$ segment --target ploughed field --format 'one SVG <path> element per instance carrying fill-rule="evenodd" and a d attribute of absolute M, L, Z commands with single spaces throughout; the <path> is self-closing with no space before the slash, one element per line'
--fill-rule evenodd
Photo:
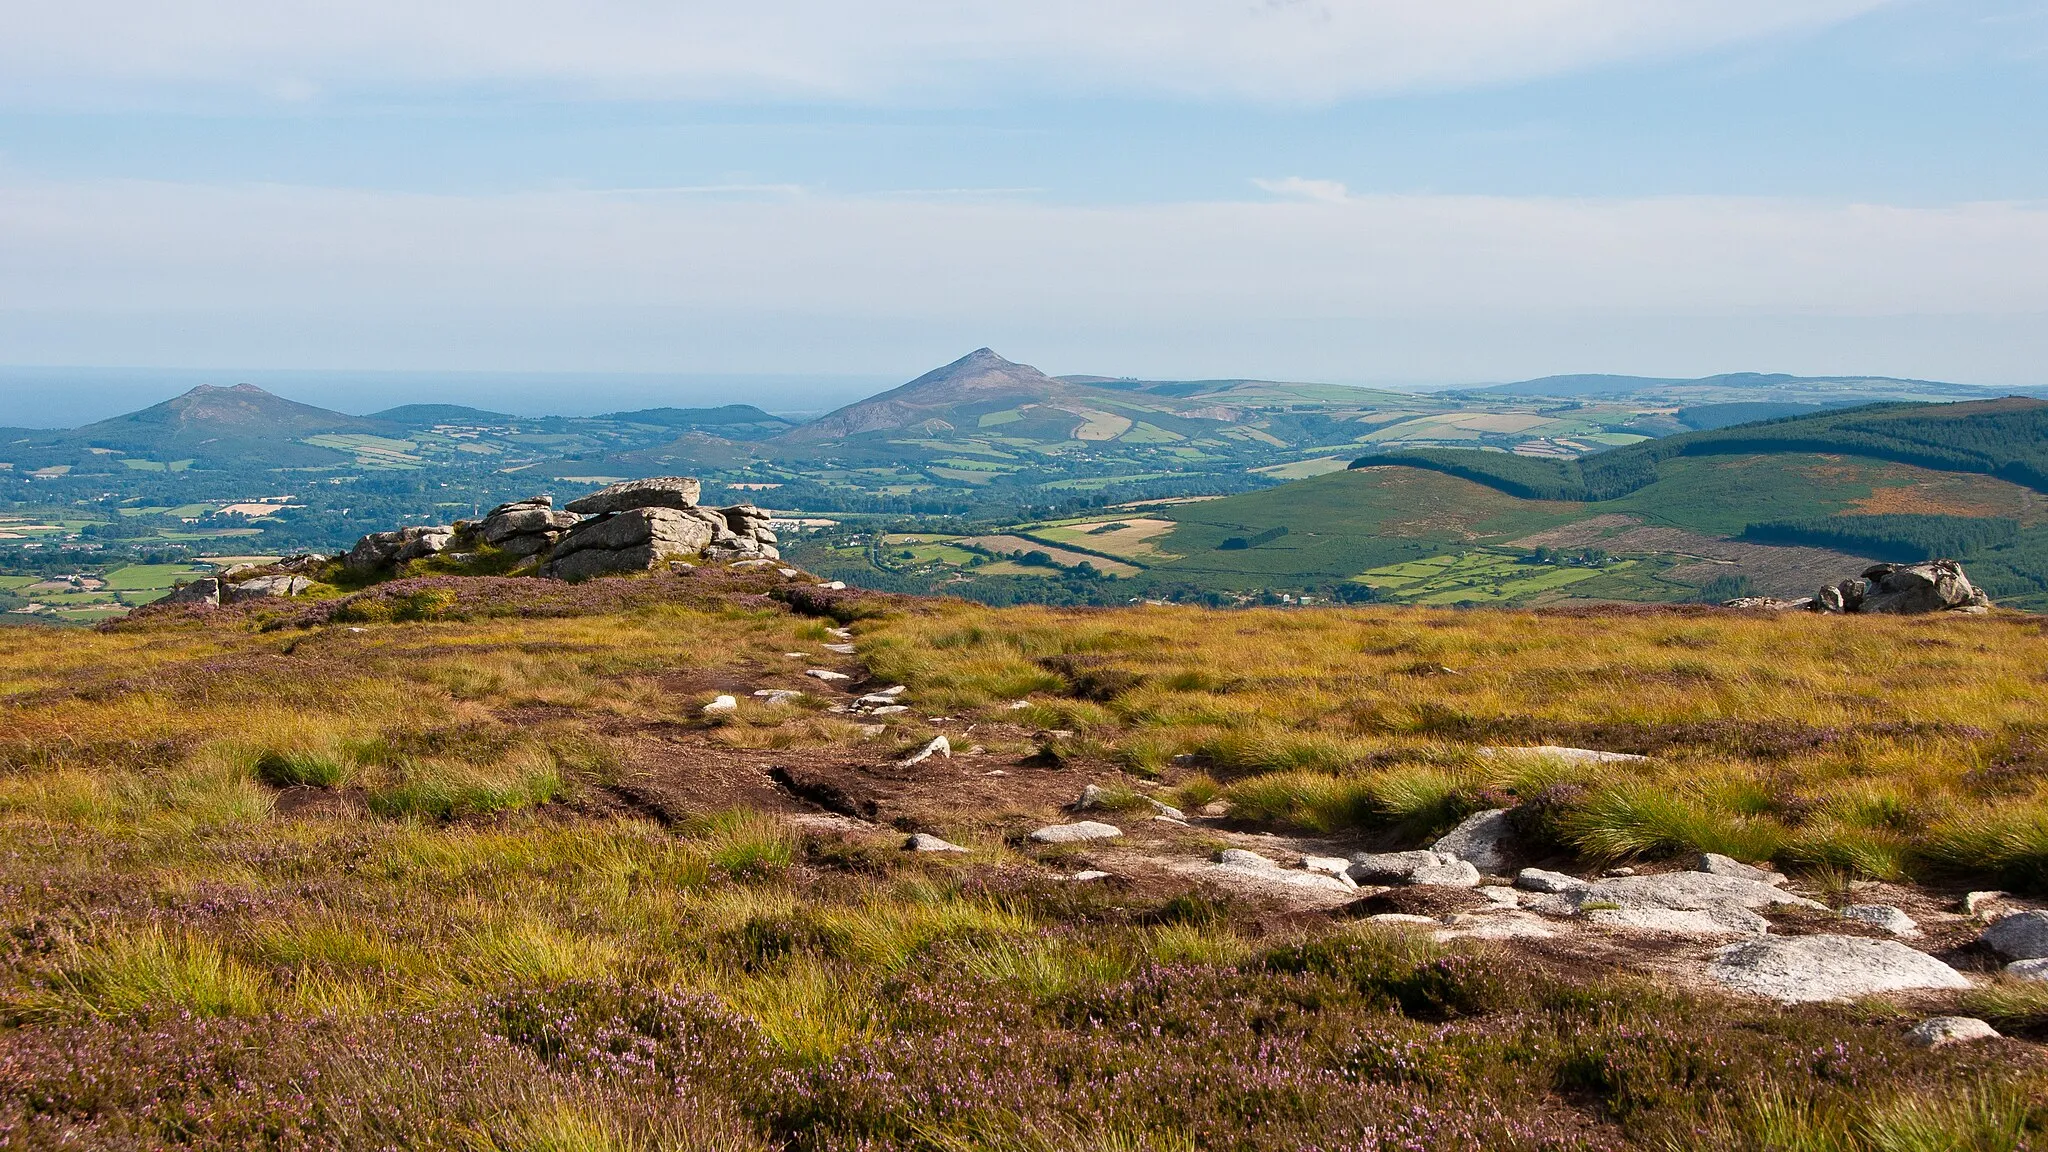
<path fill-rule="evenodd" d="M 481 577 L 402 579 L 335 600 L 149 610 L 91 633 L 0 632 L 0 1146 L 23 1147 L 654 1149 L 2022 1148 L 2048 1140 L 2048 987 L 1978 940 L 1991 916 L 2037 908 L 2048 891 L 2048 641 L 2036 616 L 1834 617 L 1706 609 L 1204 611 L 1007 609 L 879 596 L 710 566 L 578 585 Z M 1913 951 L 1948 982 L 1840 1002 L 1780 1003 L 1716 980 L 1724 950 L 1770 940 L 1839 940 Z M 1301 863 L 1426 846 L 1474 813 L 1508 811 L 1512 853 L 1554 888 L 1362 884 Z M 1704 851 L 1783 870 L 1787 900 L 1757 902 L 1754 930 L 1638 915 L 1607 870 L 1672 879 Z M 1984 1019 L 2003 1037 L 1922 1048 L 1911 1027 L 1946 1014 Z M 1835 911 L 1882 904 L 1908 913 L 1918 935 L 1896 936 Z M 1086 821 L 1118 830 L 1098 840 L 1030 834 Z M 1635 755 L 1628 761 L 1520 751 L 1544 745 Z M 905 851 L 911 832 L 962 850 Z"/>

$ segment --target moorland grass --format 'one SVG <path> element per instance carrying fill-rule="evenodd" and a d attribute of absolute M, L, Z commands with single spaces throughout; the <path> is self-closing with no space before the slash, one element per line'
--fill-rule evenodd
<path fill-rule="evenodd" d="M 995 705 L 1079 655 L 1098 682 L 1113 673 L 1128 687 L 1107 700 L 1070 700 L 1070 681 L 1036 690 L 1026 718 L 1080 732 L 1109 755 L 1153 772 L 1182 758 L 1219 780 L 1242 815 L 1316 832 L 1391 826 L 1419 836 L 1477 807 L 1539 799 L 1543 829 L 1562 848 L 1603 859 L 1668 856 L 1698 849 L 1889 879 L 1966 874 L 2037 889 L 2048 879 L 2048 771 L 2037 767 L 2032 743 L 2044 719 L 2037 680 L 2048 642 L 2032 618 L 1856 618 L 1671 611 L 1560 614 L 1379 609 L 1215 613 L 1168 607 L 1101 612 L 957 607 L 925 611 L 864 631 L 863 649 L 880 674 L 911 683 L 938 708 L 965 710 Z M 1651 754 L 1647 763 L 1585 767 L 1473 756 L 1478 747 L 1546 743 Z"/>
<path fill-rule="evenodd" d="M 702 684 L 788 675 L 784 652 L 819 639 L 821 625 L 749 603 L 703 610 L 655 606 L 564 616 L 376 622 L 287 633 L 183 623 L 50 637 L 0 632 L 0 914 L 0 1145 L 502 1149 L 1203 1149 L 2012 1148 L 2048 1132 L 2048 1072 L 2008 1050 L 1914 1051 L 1884 1013 L 1759 1007 L 1358 924 L 1268 919 L 1209 894 L 1059 883 L 987 824 L 961 856 L 900 853 L 900 833 L 809 831 L 756 811 L 713 807 L 667 825 L 618 812 L 609 792 L 635 770 L 622 730 L 691 733 L 715 753 L 727 731 L 775 748 L 852 738 L 814 709 L 747 705 L 740 724 L 705 729 Z M 1228 799 L 1244 819 L 1420 839 L 1477 807 L 1520 801 L 1530 834 L 1589 855 L 1656 855 L 1709 845 L 1840 875 L 1992 870 L 2021 882 L 2038 873 L 2042 779 L 2030 770 L 2039 628 L 2006 620 L 1890 621 L 1398 612 L 994 611 L 936 602 L 857 624 L 863 658 L 924 708 L 970 718 L 1021 759 L 1032 740 L 1001 735 L 1001 722 L 1074 724 L 1063 752 L 1113 777 L 1142 755 L 1187 804 Z M 1477 754 L 1478 745 L 1546 741 L 1654 752 L 1644 764 L 1594 767 Z M 1962 1005 L 2020 1035 L 2048 1026 L 2037 994 L 2000 979 Z M 875 754 L 916 745 L 931 729 L 895 717 Z"/>

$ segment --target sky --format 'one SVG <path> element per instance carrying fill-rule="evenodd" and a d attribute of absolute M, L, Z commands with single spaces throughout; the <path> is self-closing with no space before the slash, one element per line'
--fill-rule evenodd
<path fill-rule="evenodd" d="M 1056 374 L 1271 377 L 1419 387 L 1588 371 L 1683 376 L 1732 371 L 1887 374 L 2003 386 L 2048 385 L 2048 0 L 749 0 L 436 0 L 0 0 L 0 425 L 50 423 L 185 380 L 262 379 L 339 406 L 561 392 L 560 410 L 769 398 L 791 411 L 914 375 L 983 345 Z"/>

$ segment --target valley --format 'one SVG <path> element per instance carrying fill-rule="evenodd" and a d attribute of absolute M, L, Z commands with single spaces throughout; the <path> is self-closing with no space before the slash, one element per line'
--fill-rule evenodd
<path fill-rule="evenodd" d="M 2001 603 L 2048 607 L 2048 542 L 2030 437 L 2041 436 L 2033 400 L 1981 401 L 1964 386 L 1905 380 L 1734 375 L 1693 381 L 1578 376 L 1429 394 L 1255 380 L 1142 380 L 1045 374 L 982 349 L 898 387 L 803 424 L 745 405 L 532 418 L 452 405 L 412 404 L 357 417 L 308 407 L 247 386 L 204 387 L 146 410 L 65 432 L 7 431 L 0 442 L 0 572 L 96 581 L 130 565 L 220 566 L 238 556 L 331 552 L 392 523 L 447 523 L 536 490 L 570 498 L 619 479 L 668 473 L 700 476 L 709 500 L 772 508 L 794 558 L 834 577 L 899 592 L 941 591 L 997 603 L 1117 604 L 1148 600 L 1229 604 L 1379 600 L 1447 605 L 1537 605 L 1566 601 L 1660 601 L 1810 593 L 1815 581 L 1875 559 L 1922 559 L 1935 544 L 1963 553 Z M 140 602 L 140 596 L 37 599 L 0 588 L 0 618 L 83 621 Z M 1964 411 L 1976 442 L 2016 446 L 1996 459 L 1940 446 L 1908 414 Z M 1900 405 L 1879 429 L 1862 403 Z"/>

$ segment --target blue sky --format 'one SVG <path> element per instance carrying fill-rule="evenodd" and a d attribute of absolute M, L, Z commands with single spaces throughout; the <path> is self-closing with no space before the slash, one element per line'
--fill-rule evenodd
<path fill-rule="evenodd" d="M 2048 0 L 1114 0 L 659 3 L 139 0 L 63 5 L 0 3 L 0 364 L 205 368 L 819 375 L 900 380 L 983 343 L 1052 371 L 1297 377 L 1431 385 L 1586 370 L 1674 375 L 1736 370 L 1885 373 L 2015 385 L 2048 382 Z"/>

